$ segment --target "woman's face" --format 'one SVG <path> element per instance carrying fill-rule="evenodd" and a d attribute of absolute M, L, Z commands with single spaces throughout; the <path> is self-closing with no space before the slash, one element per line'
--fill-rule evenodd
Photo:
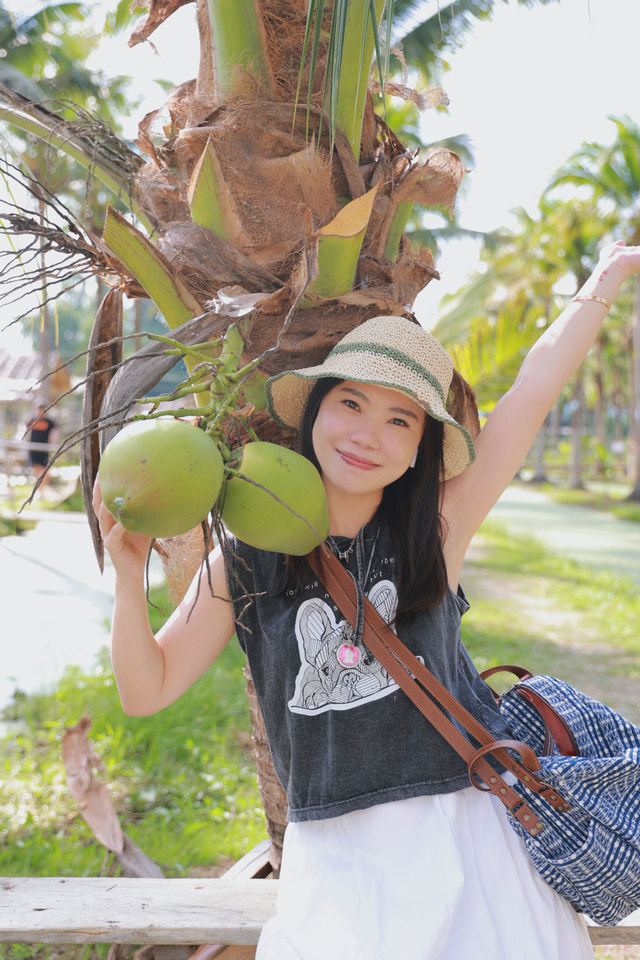
<path fill-rule="evenodd" d="M 418 404 L 405 394 L 389 388 L 352 381 L 341 381 L 329 391 L 322 401 L 312 431 L 313 444 L 327 492 L 337 491 L 346 494 L 381 498 L 383 489 L 402 475 L 408 468 L 422 436 L 427 415 Z"/>

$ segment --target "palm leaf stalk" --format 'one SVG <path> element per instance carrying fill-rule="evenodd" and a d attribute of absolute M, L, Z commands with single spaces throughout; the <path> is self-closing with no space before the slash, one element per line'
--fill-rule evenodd
<path fill-rule="evenodd" d="M 31 101 L 0 82 L 0 119 L 18 130 L 47 144 L 53 149 L 65 154 L 75 161 L 112 193 L 113 197 L 123 201 L 144 227 L 151 232 L 155 227 L 133 195 L 133 181 L 136 173 L 141 164 L 141 158 L 113 135 L 108 136 L 106 129 L 96 121 L 92 131 L 86 133 L 82 128 L 82 124 L 66 120 L 37 102 Z"/>

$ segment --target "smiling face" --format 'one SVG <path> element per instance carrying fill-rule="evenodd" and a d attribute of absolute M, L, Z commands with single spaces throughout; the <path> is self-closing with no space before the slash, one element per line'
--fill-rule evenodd
<path fill-rule="evenodd" d="M 352 381 L 341 381 L 323 397 L 312 431 L 313 447 L 321 469 L 331 512 L 335 515 L 351 505 L 357 513 L 358 530 L 362 515 L 372 516 L 379 504 L 385 487 L 400 477 L 409 467 L 424 430 L 426 414 L 418 404 L 402 392 L 380 386 Z"/>

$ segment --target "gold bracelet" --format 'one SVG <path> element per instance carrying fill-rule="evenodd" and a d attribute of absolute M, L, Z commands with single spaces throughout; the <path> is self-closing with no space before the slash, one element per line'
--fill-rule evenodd
<path fill-rule="evenodd" d="M 609 311 L 611 308 L 611 303 L 605 299 L 605 298 L 593 295 L 579 295 L 572 298 L 572 302 L 594 301 L 603 304 Z"/>

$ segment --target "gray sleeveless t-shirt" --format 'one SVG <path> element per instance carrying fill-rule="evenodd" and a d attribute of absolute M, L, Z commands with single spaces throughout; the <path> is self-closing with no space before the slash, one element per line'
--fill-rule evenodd
<path fill-rule="evenodd" d="M 456 791 L 470 785 L 465 765 L 352 632 L 327 592 L 310 571 L 307 583 L 296 591 L 288 583 L 285 556 L 258 550 L 232 538 L 224 549 L 238 639 L 247 656 L 263 716 L 275 770 L 288 796 L 290 821 L 324 819 L 398 799 Z M 439 607 L 419 615 L 411 625 L 397 629 L 401 639 L 476 718 L 500 740 L 510 736 L 489 689 L 480 678 L 459 638 L 461 617 L 470 607 L 461 589 L 455 595 L 450 589 Z M 386 622 L 393 622 L 397 599 L 391 537 L 385 524 L 376 518 L 361 530 L 346 564 Z M 336 537 L 343 551 L 351 540 Z"/>

